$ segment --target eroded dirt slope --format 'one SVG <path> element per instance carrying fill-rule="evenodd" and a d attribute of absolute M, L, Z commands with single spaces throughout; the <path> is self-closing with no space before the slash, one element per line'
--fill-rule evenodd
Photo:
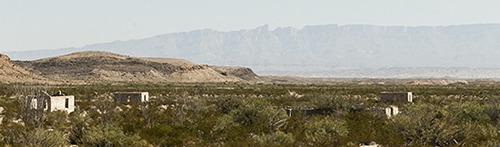
<path fill-rule="evenodd" d="M 17 66 L 11 62 L 9 57 L 7 55 L 1 54 L 0 55 L 0 83 L 34 83 L 49 82 L 44 78 L 38 75 L 32 73 L 26 70 L 19 66 Z"/>
<path fill-rule="evenodd" d="M 79 52 L 57 57 L 43 59 L 31 61 L 16 61 L 15 63 L 29 71 L 55 81 L 72 82 L 161 82 L 245 82 L 258 80 L 258 77 L 252 71 L 250 76 L 239 74 L 225 74 L 219 69 L 224 69 L 224 67 L 217 68 L 217 70 L 207 65 L 202 65 L 194 64 L 188 61 L 179 59 L 155 58 L 138 58 L 106 52 L 87 51 L 89 52 Z M 227 67 L 229 70 L 237 67 Z"/>

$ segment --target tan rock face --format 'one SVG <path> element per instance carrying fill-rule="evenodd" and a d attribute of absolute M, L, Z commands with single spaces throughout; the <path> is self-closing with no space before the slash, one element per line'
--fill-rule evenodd
<path fill-rule="evenodd" d="M 10 58 L 8 56 L 4 54 L 0 54 L 0 61 L 10 61 Z"/>

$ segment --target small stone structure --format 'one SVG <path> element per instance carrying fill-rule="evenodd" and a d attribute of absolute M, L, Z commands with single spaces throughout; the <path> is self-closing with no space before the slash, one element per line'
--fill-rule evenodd
<path fill-rule="evenodd" d="M 117 103 L 137 102 L 145 102 L 149 101 L 149 93 L 147 92 L 117 92 L 115 93 L 114 94 L 114 101 Z"/>
<path fill-rule="evenodd" d="M 386 102 L 413 102 L 412 98 L 413 100 L 412 92 L 382 92 L 380 95 L 380 97 L 381 101 Z"/>
<path fill-rule="evenodd" d="M 399 114 L 399 110 L 398 107 L 390 105 L 392 106 L 385 108 L 385 113 L 388 118 L 389 118 L 398 114 Z"/>
<path fill-rule="evenodd" d="M 2 107 L 0 107 L 0 125 L 1 125 L 4 117 L 3 114 L 4 108 Z"/>
<path fill-rule="evenodd" d="M 39 109 L 51 112 L 54 111 L 61 110 L 66 111 L 69 113 L 73 112 L 75 109 L 75 100 L 74 96 L 70 95 L 65 95 L 60 92 L 58 92 L 58 93 L 54 95 L 50 95 L 46 93 L 45 92 L 42 96 L 33 97 L 31 103 L 31 107 L 35 109 Z"/>

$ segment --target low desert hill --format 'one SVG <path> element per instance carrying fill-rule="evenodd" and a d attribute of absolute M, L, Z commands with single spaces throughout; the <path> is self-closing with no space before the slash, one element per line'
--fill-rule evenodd
<path fill-rule="evenodd" d="M 47 58 L 31 61 L 15 61 L 13 62 L 28 71 L 54 81 L 69 83 L 81 83 L 110 82 L 191 82 L 195 83 L 228 82 L 253 82 L 261 80 L 251 69 L 240 67 L 213 67 L 206 65 L 198 65 L 185 60 L 178 59 L 156 58 L 138 58 L 106 52 L 88 51 L 84 52 L 78 52 L 56 57 Z M 241 72 L 232 72 L 234 71 L 243 71 Z"/>
<path fill-rule="evenodd" d="M 28 83 L 41 82 L 47 80 L 43 78 L 42 77 L 27 71 L 24 69 L 12 63 L 7 55 L 1 54 L 0 55 L 0 83 Z"/>

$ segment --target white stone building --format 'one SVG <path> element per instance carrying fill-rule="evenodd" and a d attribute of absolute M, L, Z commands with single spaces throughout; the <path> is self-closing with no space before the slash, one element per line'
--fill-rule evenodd
<path fill-rule="evenodd" d="M 413 102 L 413 99 L 412 92 L 382 92 L 380 95 L 380 100 L 384 102 Z"/>
<path fill-rule="evenodd" d="M 74 96 L 70 95 L 63 95 L 63 94 L 59 92 L 58 94 L 54 95 L 50 95 L 46 93 L 40 96 L 32 98 L 31 104 L 32 108 L 39 109 L 50 112 L 59 110 L 66 111 L 69 113 L 73 112 L 75 109 L 75 100 Z"/>
<path fill-rule="evenodd" d="M 389 118 L 396 115 L 400 113 L 398 107 L 390 105 L 392 106 L 385 108 L 385 113 L 388 118 Z"/>
<path fill-rule="evenodd" d="M 149 93 L 147 92 L 118 92 L 114 93 L 114 100 L 116 103 L 120 103 L 137 102 L 145 102 L 149 101 Z"/>

